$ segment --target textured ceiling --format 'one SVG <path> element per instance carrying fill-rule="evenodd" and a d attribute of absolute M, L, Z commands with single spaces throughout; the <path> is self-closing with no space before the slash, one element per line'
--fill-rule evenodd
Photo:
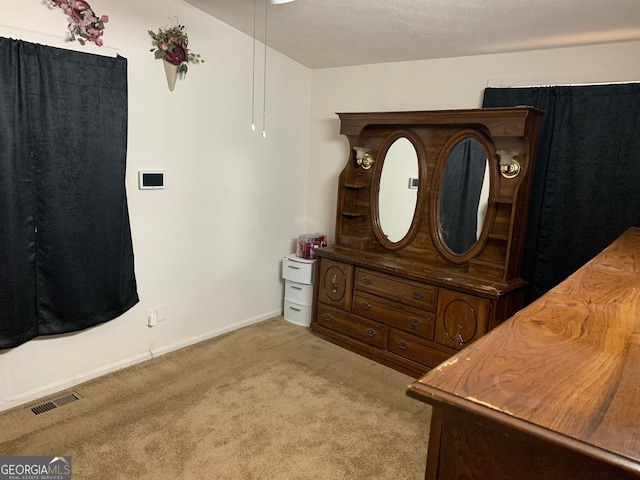
<path fill-rule="evenodd" d="M 260 41 L 264 40 L 265 11 L 267 15 L 267 45 L 310 68 L 320 68 L 510 52 L 583 45 L 640 40 L 640 0 L 337 0 L 301 0 L 279 5 L 268 4 L 265 0 L 219 0 L 186 0 L 190 4 L 253 37 L 255 12 L 255 35 Z"/>

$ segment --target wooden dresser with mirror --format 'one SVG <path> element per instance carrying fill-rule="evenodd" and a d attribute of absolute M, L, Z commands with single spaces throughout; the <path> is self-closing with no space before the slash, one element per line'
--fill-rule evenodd
<path fill-rule="evenodd" d="M 531 107 L 462 110 L 366 113 L 339 113 L 342 134 L 349 139 L 350 155 L 339 179 L 334 245 L 318 250 L 312 330 L 320 337 L 415 377 L 422 375 L 508 318 L 523 306 L 525 284 L 520 275 L 538 129 L 542 112 Z"/>

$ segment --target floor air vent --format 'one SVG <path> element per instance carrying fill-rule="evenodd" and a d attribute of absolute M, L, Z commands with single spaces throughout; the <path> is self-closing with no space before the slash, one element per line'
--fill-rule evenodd
<path fill-rule="evenodd" d="M 84 398 L 76 392 L 72 392 L 62 396 L 42 403 L 37 405 L 30 408 L 31 412 L 35 415 L 38 415 L 74 402 Z"/>

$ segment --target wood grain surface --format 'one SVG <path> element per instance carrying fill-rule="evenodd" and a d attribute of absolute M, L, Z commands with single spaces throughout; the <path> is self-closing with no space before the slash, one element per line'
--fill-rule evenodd
<path fill-rule="evenodd" d="M 495 419 L 501 415 L 512 425 L 519 421 L 544 430 L 568 438 L 574 450 L 583 444 L 589 455 L 610 459 L 612 454 L 640 464 L 640 228 L 631 228 L 600 254 L 555 288 L 492 331 L 410 386 L 408 394 L 434 405 L 453 404 L 458 408 L 483 413 Z"/>

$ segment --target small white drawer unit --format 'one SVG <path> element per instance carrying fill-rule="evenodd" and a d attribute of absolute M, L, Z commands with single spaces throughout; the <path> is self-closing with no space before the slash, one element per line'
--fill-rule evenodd
<path fill-rule="evenodd" d="M 283 258 L 282 277 L 285 281 L 284 308 L 284 315 L 285 320 L 298 325 L 307 327 L 311 325 L 313 297 L 313 283 L 315 275 L 315 270 L 316 260 L 303 259 L 292 254 Z"/>

